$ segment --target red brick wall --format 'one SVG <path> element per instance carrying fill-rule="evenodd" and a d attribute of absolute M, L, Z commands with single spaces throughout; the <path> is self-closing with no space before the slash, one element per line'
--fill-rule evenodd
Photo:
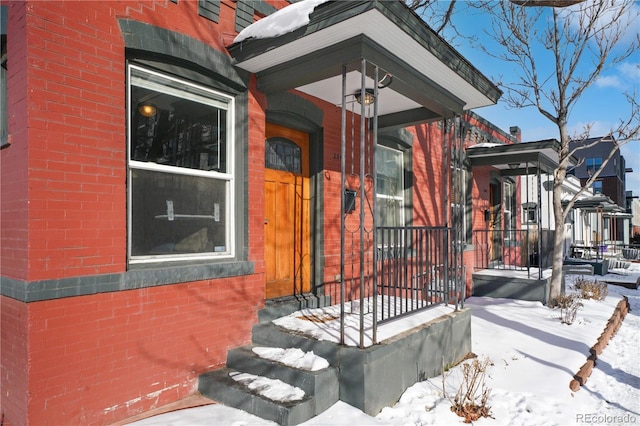
<path fill-rule="evenodd" d="M 156 287 L 137 290 L 53 300 L 29 304 L 30 354 L 31 362 L 29 374 L 30 388 L 29 423 L 34 425 L 59 424 L 107 424 L 183 397 L 194 391 L 198 374 L 224 364 L 228 348 L 248 343 L 252 325 L 257 322 L 256 311 L 262 302 L 263 287 L 262 276 L 257 276 Z"/>
<path fill-rule="evenodd" d="M 0 296 L 0 418 L 0 422 L 4 425 L 18 425 L 26 423 L 28 396 L 28 347 L 29 341 L 27 319 L 28 313 L 26 304 L 7 297 Z"/>
<path fill-rule="evenodd" d="M 29 97 L 29 229 L 29 280 L 34 280 L 107 273 L 124 270 L 126 250 L 125 165 L 125 91 L 123 49 L 116 20 L 111 17 L 105 3 L 96 3 L 91 7 L 70 7 L 66 2 L 38 2 L 30 4 L 27 14 L 27 48 L 30 66 L 28 73 Z"/>
<path fill-rule="evenodd" d="M 448 164 L 448 154 L 445 158 L 445 141 L 438 123 L 431 123 L 417 126 L 411 129 L 416 135 L 413 147 L 413 171 L 414 175 L 413 200 L 414 207 L 413 218 L 416 226 L 445 226 L 445 217 L 444 213 L 449 207 L 445 205 L 444 193 L 447 187 L 442 181 L 447 178 L 449 171 L 442 164 Z"/>
<path fill-rule="evenodd" d="M 324 234 L 324 284 L 328 285 L 327 290 L 331 284 L 336 282 L 335 277 L 340 274 L 340 241 L 341 199 L 339 195 L 341 186 L 341 109 L 327 103 L 319 103 L 322 107 L 324 112 L 323 123 L 323 160 L 324 170 L 321 175 L 324 187 L 324 219 L 325 223 Z M 359 165 L 359 141 L 360 137 L 359 122 L 356 116 L 354 140 L 354 157 L 356 161 L 353 172 L 358 176 L 360 172 Z M 346 216 L 346 220 L 352 229 L 356 229 L 361 200 L 358 194 L 356 201 L 356 211 Z M 352 261 L 345 265 L 345 278 L 352 278 Z M 359 191 L 358 180 L 355 176 L 349 179 L 351 186 Z M 351 154 L 346 160 L 349 165 L 347 172 L 351 172 Z M 353 243 L 359 245 L 359 235 L 354 235 Z M 355 275 L 359 275 L 358 267 L 354 266 L 356 271 Z M 351 123 L 351 117 L 347 120 Z M 352 146 L 350 141 L 348 146 Z"/>
<path fill-rule="evenodd" d="M 14 112 L 10 126 L 12 147 L 2 151 L 3 202 L 7 201 L 17 206 L 3 214 L 3 223 L 2 266 L 4 275 L 31 280 L 36 280 L 118 272 L 126 268 L 126 173 L 125 77 L 124 46 L 116 18 L 130 18 L 184 33 L 224 52 L 224 44 L 234 32 L 234 1 L 222 2 L 219 25 L 197 15 L 197 2 L 178 2 L 159 1 L 136 3 L 134 7 L 117 2 L 86 2 L 80 7 L 70 7 L 68 2 L 31 2 L 28 8 L 11 2 L 9 12 L 11 28 L 8 44 L 10 58 L 10 109 Z M 29 209 L 26 208 L 26 169 L 29 181 Z M 25 52 L 26 56 L 15 55 L 17 51 Z M 29 239 L 28 252 L 25 243 L 27 234 Z M 27 127 L 26 101 L 29 105 Z"/>
<path fill-rule="evenodd" d="M 10 130 L 9 141 L 13 146 L 0 150 L 0 230 L 0 270 L 2 275 L 19 279 L 27 279 L 28 249 L 28 222 L 27 207 L 29 191 L 28 179 L 28 155 L 27 144 L 28 138 L 27 115 L 27 51 L 25 2 L 9 2 L 9 14 L 8 25 L 10 29 L 7 48 L 7 54 L 11 59 L 7 70 L 8 78 L 11 82 L 8 88 L 8 96 L 9 126 Z"/>
<path fill-rule="evenodd" d="M 162 0 L 127 5 L 121 2 L 11 2 L 9 16 L 9 97 L 11 146 L 0 151 L 2 174 L 2 238 L 0 264 L 3 277 L 31 281 L 124 272 L 126 267 L 126 121 L 125 53 L 117 18 L 130 18 L 186 34 L 221 50 L 233 31 L 235 1 L 222 1 L 219 25 L 197 15 L 197 2 L 174 3 Z M 2 345 L 1 395 L 5 424 L 107 424 L 177 399 L 194 391 L 199 372 L 224 364 L 228 348 L 248 343 L 263 300 L 263 180 L 264 100 L 249 96 L 249 113 L 252 118 L 249 136 L 249 260 L 255 261 L 256 275 L 28 303 L 1 297 Z"/>

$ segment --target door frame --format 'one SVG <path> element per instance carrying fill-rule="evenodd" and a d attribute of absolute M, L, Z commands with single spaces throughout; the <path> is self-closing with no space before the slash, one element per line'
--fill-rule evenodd
<path fill-rule="evenodd" d="M 313 247 L 311 239 L 312 231 L 311 225 L 312 207 L 312 199 L 310 191 L 310 136 L 307 132 L 294 129 L 288 126 L 267 122 L 265 129 L 265 151 L 266 149 L 266 140 L 276 137 L 280 137 L 294 143 L 302 149 L 301 156 L 301 173 L 299 174 L 267 168 L 265 163 L 265 185 L 268 180 L 267 175 L 279 175 L 283 178 L 282 182 L 287 181 L 292 184 L 295 192 L 292 202 L 296 203 L 293 209 L 302 208 L 302 216 L 299 223 L 294 219 L 294 231 L 290 234 L 292 238 L 291 243 L 291 262 L 285 269 L 290 268 L 291 280 L 287 285 L 291 285 L 291 293 L 283 292 L 276 282 L 267 282 L 267 274 L 265 269 L 265 298 L 270 299 L 292 297 L 311 292 L 313 279 L 311 270 Z M 272 262 L 267 253 L 267 238 L 274 238 L 273 244 L 278 240 L 279 236 L 269 237 L 265 231 L 265 262 Z M 267 203 L 265 198 L 265 225 L 274 218 L 267 218 Z M 302 199 L 295 198 L 301 189 Z M 268 192 L 265 187 L 265 197 L 267 197 Z"/>
<path fill-rule="evenodd" d="M 310 243 L 311 259 L 311 294 L 322 297 L 326 293 L 324 285 L 318 284 L 326 282 L 324 270 L 325 262 L 323 254 L 324 250 L 325 221 L 324 216 L 325 208 L 324 204 L 325 182 L 324 135 L 323 126 L 325 115 L 324 110 L 308 99 L 293 92 L 280 92 L 267 95 L 267 107 L 265 113 L 265 121 L 271 123 L 306 132 L 309 136 L 309 181 L 311 202 L 310 207 L 310 228 L 312 233 Z"/>

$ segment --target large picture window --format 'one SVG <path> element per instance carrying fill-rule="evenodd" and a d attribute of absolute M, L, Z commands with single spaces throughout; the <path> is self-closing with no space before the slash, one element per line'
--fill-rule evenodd
<path fill-rule="evenodd" d="M 132 263 L 153 261 L 232 256 L 233 214 L 233 185 L 232 154 L 234 102 L 233 98 L 198 85 L 136 66 L 129 65 L 129 256 Z"/>

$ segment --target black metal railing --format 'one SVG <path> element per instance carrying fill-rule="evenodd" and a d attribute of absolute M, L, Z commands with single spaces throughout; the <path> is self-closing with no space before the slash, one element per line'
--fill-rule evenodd
<path fill-rule="evenodd" d="M 538 244 L 538 233 L 525 229 L 510 229 L 506 230 L 473 230 L 473 242 L 475 249 L 475 270 L 490 269 L 518 270 L 525 271 L 530 275 L 532 267 L 543 267 L 546 262 L 546 256 L 541 256 Z"/>
<path fill-rule="evenodd" d="M 455 265 L 455 256 L 451 254 L 452 229 L 444 227 L 377 227 L 377 278 L 376 282 L 377 296 L 381 301 L 377 317 L 379 323 L 407 314 L 441 304 L 458 302 L 460 295 L 459 274 L 453 273 L 453 267 L 462 265 Z"/>

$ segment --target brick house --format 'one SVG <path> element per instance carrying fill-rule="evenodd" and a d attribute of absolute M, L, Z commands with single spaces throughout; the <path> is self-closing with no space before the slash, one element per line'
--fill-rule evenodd
<path fill-rule="evenodd" d="M 345 265 L 340 222 L 347 200 L 341 185 L 360 187 L 341 171 L 341 160 L 361 154 L 352 144 L 342 153 L 345 128 L 342 116 L 354 121 L 354 138 L 366 132 L 358 115 L 304 87 L 320 81 L 345 62 L 345 40 L 328 41 L 317 72 L 306 64 L 310 58 L 297 43 L 300 30 L 271 39 L 233 43 L 235 35 L 250 24 L 290 4 L 286 1 L 158 0 L 111 2 L 10 2 L 2 5 L 2 98 L 0 302 L 1 334 L 1 418 L 4 424 L 108 424 L 193 394 L 199 374 L 224 365 L 228 349 L 248 343 L 261 310 L 273 302 L 308 298 L 336 300 L 339 285 L 358 262 Z M 474 266 L 473 230 L 486 228 L 485 210 L 489 209 L 491 186 L 503 183 L 491 165 L 470 170 L 463 159 L 465 146 L 479 142 L 513 143 L 515 139 L 468 110 L 497 102 L 500 91 L 399 2 L 356 1 L 321 4 L 314 19 L 324 25 L 345 15 L 372 53 L 362 75 L 371 80 L 370 65 L 375 59 L 393 70 L 394 82 L 380 89 L 379 131 L 372 132 L 381 148 L 369 160 L 381 165 L 378 191 L 363 194 L 379 201 L 377 213 L 385 226 L 457 227 L 464 249 L 459 251 L 462 285 L 470 295 L 470 276 Z M 400 66 L 373 38 L 358 17 L 371 16 L 401 33 L 429 53 L 440 74 L 424 75 L 419 64 Z M 267 69 L 251 71 L 249 62 L 287 44 L 296 57 Z M 382 103 L 388 91 L 397 110 L 384 111 Z M 301 74 L 311 79 L 290 84 Z M 354 195 L 358 208 L 364 198 Z"/>

